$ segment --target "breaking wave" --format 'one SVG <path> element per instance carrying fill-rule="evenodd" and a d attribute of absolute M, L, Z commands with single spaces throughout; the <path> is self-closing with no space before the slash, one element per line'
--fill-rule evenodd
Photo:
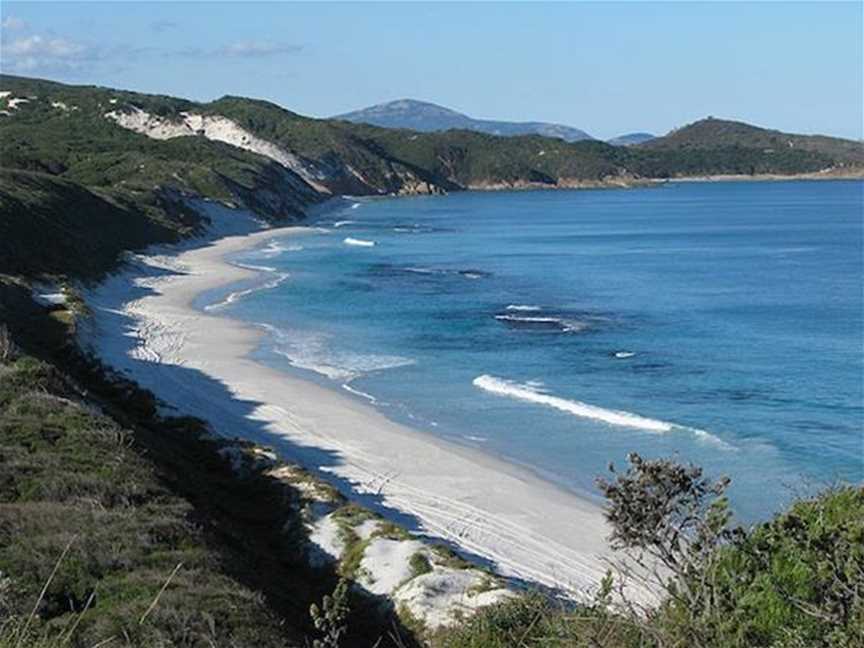
<path fill-rule="evenodd" d="M 489 393 L 522 401 L 553 408 L 578 417 L 599 421 L 611 425 L 636 429 L 657 433 L 666 433 L 676 430 L 688 431 L 701 440 L 725 447 L 730 448 L 727 444 L 707 431 L 649 418 L 629 412 L 607 409 L 574 400 L 569 400 L 546 393 L 528 384 L 522 384 L 485 374 L 473 379 L 473 385 Z"/>
<path fill-rule="evenodd" d="M 370 394 L 357 389 L 351 387 L 349 383 L 342 384 L 342 388 L 350 393 L 361 397 L 369 401 L 374 404 L 378 402 L 376 398 Z"/>
<path fill-rule="evenodd" d="M 370 247 L 374 247 L 377 243 L 374 241 L 366 240 L 362 239 L 358 239 L 350 237 L 346 237 L 343 241 L 344 244 L 351 246 Z"/>
<path fill-rule="evenodd" d="M 229 293 L 226 297 L 218 302 L 204 306 L 204 310 L 207 311 L 213 310 L 230 305 L 247 296 L 265 290 L 269 290 L 277 287 L 290 277 L 290 273 L 278 273 L 270 280 L 264 283 L 248 288 Z M 247 266 L 243 266 L 249 268 L 262 270 L 263 267 Z"/>
<path fill-rule="evenodd" d="M 296 244 L 285 245 L 276 241 L 270 241 L 268 245 L 258 250 L 255 254 L 268 259 L 276 257 L 287 251 L 301 251 L 304 249 L 302 245 Z"/>

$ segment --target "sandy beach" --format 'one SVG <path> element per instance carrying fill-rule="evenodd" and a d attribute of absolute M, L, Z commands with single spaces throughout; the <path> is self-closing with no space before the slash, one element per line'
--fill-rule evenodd
<path fill-rule="evenodd" d="M 412 532 L 449 542 L 467 556 L 514 580 L 586 593 L 605 573 L 608 529 L 599 507 L 544 481 L 525 470 L 390 421 L 378 411 L 350 397 L 259 364 L 248 357 L 265 333 L 259 328 L 192 307 L 201 293 L 232 284 L 255 281 L 260 273 L 227 262 L 226 257 L 288 235 L 302 238 L 308 227 L 266 229 L 246 215 L 212 203 L 204 207 L 214 222 L 209 235 L 173 248 L 165 247 L 131 257 L 127 269 L 86 292 L 93 315 L 81 338 L 101 359 L 154 392 L 172 411 L 205 418 L 220 435 L 245 438 L 272 447 L 287 460 L 296 462 L 331 482 L 348 497 L 409 528 Z"/>

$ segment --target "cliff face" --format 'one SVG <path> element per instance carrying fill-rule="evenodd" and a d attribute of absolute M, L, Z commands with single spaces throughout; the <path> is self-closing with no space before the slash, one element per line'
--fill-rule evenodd
<path fill-rule="evenodd" d="M 183 112 L 171 119 L 148 112 L 132 104 L 107 112 L 104 116 L 122 127 L 156 140 L 166 140 L 184 137 L 202 137 L 208 140 L 222 142 L 269 159 L 276 163 L 292 174 L 301 177 L 306 187 L 294 181 L 290 189 L 302 194 L 310 187 L 322 195 L 357 195 L 384 194 L 407 195 L 442 193 L 445 189 L 432 180 L 428 174 L 382 155 L 371 154 L 358 146 L 354 150 L 328 151 L 318 160 L 296 153 L 291 147 L 291 142 L 270 141 L 258 136 L 231 119 L 220 115 Z M 254 201 L 246 204 L 254 208 Z M 290 119 L 286 114 L 282 119 Z M 245 200 L 248 195 L 242 192 Z"/>

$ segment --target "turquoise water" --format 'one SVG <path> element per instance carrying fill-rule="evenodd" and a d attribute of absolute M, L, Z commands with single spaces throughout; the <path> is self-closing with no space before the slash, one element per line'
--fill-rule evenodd
<path fill-rule="evenodd" d="M 743 520 L 761 519 L 794 496 L 839 479 L 862 481 L 862 186 L 861 182 L 685 183 L 633 190 L 485 193 L 365 201 L 318 219 L 321 233 L 275 240 L 238 261 L 269 269 L 260 283 L 238 289 L 214 310 L 267 326 L 270 335 L 255 357 L 275 367 L 298 373 L 373 404 L 393 419 L 516 462 L 582 494 L 594 495 L 593 481 L 612 460 L 620 465 L 631 450 L 652 456 L 674 455 L 733 478 L 732 501 Z"/>

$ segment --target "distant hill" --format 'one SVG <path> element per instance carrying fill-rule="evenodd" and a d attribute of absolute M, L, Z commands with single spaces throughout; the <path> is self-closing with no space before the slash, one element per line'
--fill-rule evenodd
<path fill-rule="evenodd" d="M 615 146 L 630 146 L 643 143 L 656 138 L 657 136 L 651 133 L 643 132 L 634 132 L 621 135 L 606 141 L 608 143 Z"/>
<path fill-rule="evenodd" d="M 588 133 L 576 128 L 559 124 L 540 122 L 514 122 L 476 119 L 448 108 L 432 103 L 408 99 L 401 99 L 332 117 L 336 119 L 388 128 L 398 128 L 426 132 L 444 131 L 452 129 L 468 130 L 502 136 L 535 135 L 559 138 L 569 142 L 593 139 Z"/>
<path fill-rule="evenodd" d="M 741 122 L 708 117 L 670 132 L 666 135 L 640 144 L 640 148 L 658 151 L 679 151 L 713 149 L 734 147 L 759 150 L 768 155 L 778 155 L 784 152 L 795 151 L 804 151 L 821 155 L 832 159 L 837 166 L 861 166 L 864 162 L 864 146 L 862 142 L 820 135 L 807 135 L 791 134 L 759 127 Z"/>

